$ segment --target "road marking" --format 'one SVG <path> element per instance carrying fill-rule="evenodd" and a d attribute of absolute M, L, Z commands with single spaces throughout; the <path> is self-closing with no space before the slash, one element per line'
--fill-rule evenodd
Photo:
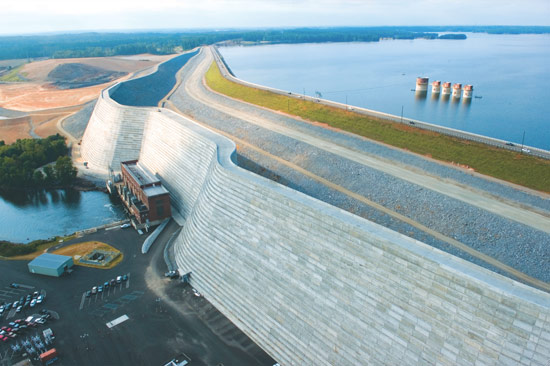
<path fill-rule="evenodd" d="M 80 304 L 79 310 L 82 310 L 83 308 L 86 297 L 86 293 L 85 291 L 82 295 L 82 298 Z"/>
<path fill-rule="evenodd" d="M 25 285 L 21 284 L 17 284 L 19 285 L 19 287 L 23 288 L 32 289 L 36 288 L 33 286 Z"/>
<path fill-rule="evenodd" d="M 128 278 L 126 282 L 126 288 L 129 288 L 130 282 L 130 273 L 127 274 Z"/>
<path fill-rule="evenodd" d="M 195 121 L 199 124 L 231 139 L 240 145 L 245 146 L 261 154 L 265 155 L 294 170 L 328 187 L 336 190 L 372 207 L 391 216 L 411 225 L 412 226 L 473 256 L 506 272 L 511 275 L 524 281 L 538 288 L 550 291 L 550 284 L 537 279 L 515 269 L 448 236 L 446 236 L 415 221 L 403 215 L 389 209 L 358 194 L 338 185 L 307 170 L 270 153 L 241 139 L 201 122 Z M 169 100 L 167 102 L 173 110 L 182 115 L 185 115 Z"/>
<path fill-rule="evenodd" d="M 106 323 L 106 324 L 108 328 L 112 328 L 117 325 L 125 321 L 129 320 L 129 317 L 126 315 L 124 315 L 120 317 L 113 320 L 113 321 Z"/>

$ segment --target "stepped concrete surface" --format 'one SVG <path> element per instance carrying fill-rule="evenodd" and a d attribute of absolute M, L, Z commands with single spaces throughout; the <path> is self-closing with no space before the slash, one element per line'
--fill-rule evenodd
<path fill-rule="evenodd" d="M 234 142 L 166 109 L 125 107 L 111 100 L 107 89 L 100 96 L 82 142 L 82 153 L 93 169 L 105 170 L 125 159 L 138 158 L 170 191 L 173 204 L 185 219 L 182 231 L 175 240 L 174 249 L 178 266 L 183 273 L 191 272 L 191 284 L 255 342 L 283 365 L 548 365 L 550 352 L 550 295 L 480 267 L 238 167 Z"/>

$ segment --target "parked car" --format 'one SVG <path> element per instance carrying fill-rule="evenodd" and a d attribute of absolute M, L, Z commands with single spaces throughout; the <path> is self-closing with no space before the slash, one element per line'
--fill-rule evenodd
<path fill-rule="evenodd" d="M 87 292 L 86 290 L 86 295 L 84 296 L 89 297 L 91 296 L 91 291 L 89 290 Z"/>
<path fill-rule="evenodd" d="M 110 281 L 110 285 L 112 286 L 116 284 L 116 283 L 115 279 L 111 279 Z"/>
<path fill-rule="evenodd" d="M 119 227 L 123 229 L 126 228 L 130 227 L 131 225 L 130 223 L 127 223 L 123 224 Z"/>
<path fill-rule="evenodd" d="M 12 288 L 18 289 L 19 287 L 20 286 L 16 283 L 11 283 L 10 286 Z"/>
<path fill-rule="evenodd" d="M 117 276 L 116 281 L 116 283 L 120 284 L 122 281 L 122 276 L 118 275 L 120 276 Z"/>
<path fill-rule="evenodd" d="M 32 299 L 30 303 L 30 307 L 32 308 L 36 306 L 37 302 L 36 299 Z"/>
<path fill-rule="evenodd" d="M 122 281 L 127 281 L 128 280 L 128 276 L 125 274 L 123 275 L 122 276 Z"/>
<path fill-rule="evenodd" d="M 96 294 L 98 290 L 97 286 L 93 286 L 91 292 L 92 294 Z"/>
<path fill-rule="evenodd" d="M 103 285 L 105 289 L 109 288 L 109 281 L 104 282 L 104 285 Z"/>
<path fill-rule="evenodd" d="M 43 302 L 44 298 L 44 296 L 42 295 L 38 295 L 38 297 L 36 299 L 37 303 L 39 304 Z"/>
<path fill-rule="evenodd" d="M 103 286 L 99 285 L 97 289 L 98 293 L 102 293 L 103 291 Z"/>
<path fill-rule="evenodd" d="M 21 305 L 16 308 L 16 312 L 19 313 L 22 311 L 22 307 L 24 306 Z"/>

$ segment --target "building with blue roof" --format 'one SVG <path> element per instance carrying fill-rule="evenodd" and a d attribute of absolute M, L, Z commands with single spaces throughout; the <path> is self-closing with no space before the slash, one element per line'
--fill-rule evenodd
<path fill-rule="evenodd" d="M 44 253 L 28 263 L 28 268 L 31 273 L 47 275 L 51 276 L 58 277 L 67 272 L 74 264 L 72 257 L 68 256 L 52 254 L 48 253 Z"/>

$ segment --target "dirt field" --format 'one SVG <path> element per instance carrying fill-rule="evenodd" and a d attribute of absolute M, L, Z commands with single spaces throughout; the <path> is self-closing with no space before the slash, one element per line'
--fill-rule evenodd
<path fill-rule="evenodd" d="M 33 82 L 46 82 L 48 74 L 59 65 L 67 63 L 79 63 L 112 71 L 131 73 L 151 66 L 172 57 L 172 55 L 166 56 L 144 54 L 130 57 L 123 56 L 115 57 L 78 58 L 64 59 L 52 59 L 26 64 L 23 68 L 21 72 L 23 76 Z"/>
<path fill-rule="evenodd" d="M 142 55 L 96 58 L 52 59 L 34 62 L 24 65 L 19 74 L 29 81 L 13 83 L 0 83 L 0 107 L 18 111 L 29 112 L 29 116 L 14 118 L 0 119 L 0 140 L 11 143 L 20 138 L 45 137 L 59 132 L 56 126 L 59 120 L 79 110 L 82 105 L 97 98 L 101 90 L 117 82 L 131 77 L 134 73 L 154 65 L 172 57 L 174 55 L 162 56 L 144 54 Z M 87 87 L 61 90 L 50 83 L 48 76 L 57 66 L 71 63 L 82 64 L 114 72 L 124 72 L 125 76 L 109 82 Z M 73 80 L 65 80 L 69 83 Z"/>

